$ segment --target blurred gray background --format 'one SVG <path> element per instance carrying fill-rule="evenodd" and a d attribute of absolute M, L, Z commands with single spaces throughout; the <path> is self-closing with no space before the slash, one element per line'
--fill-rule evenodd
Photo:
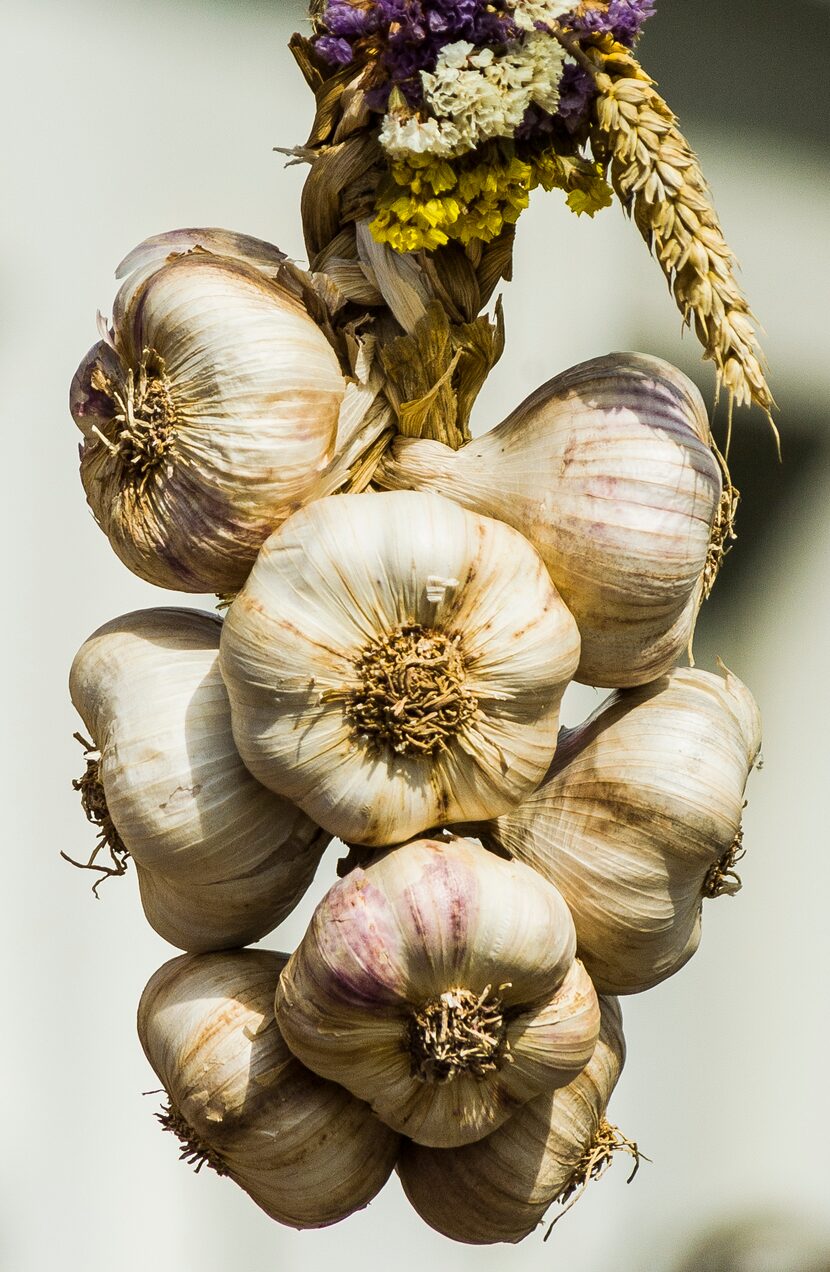
<path fill-rule="evenodd" d="M 173 953 L 143 921 L 133 877 L 106 885 L 100 903 L 58 853 L 87 856 L 93 841 L 70 784 L 82 767 L 65 681 L 73 652 L 94 628 L 119 612 L 176 601 L 127 574 L 88 515 L 77 475 L 77 436 L 65 404 L 71 373 L 96 336 L 95 310 L 110 311 L 115 263 L 145 235 L 180 226 L 217 225 L 258 234 L 303 260 L 298 205 L 303 169 L 285 169 L 272 147 L 304 141 L 312 104 L 284 45 L 304 19 L 299 2 L 0 0 L 3 200 L 0 209 L 0 390 L 4 439 L 2 512 L 6 550 L 4 741 L 3 1003 L 0 1168 L 0 1267 L 5 1272 L 144 1272 L 325 1269 L 559 1269 L 575 1272 L 813 1272 L 828 1269 L 827 965 L 830 846 L 823 800 L 827 789 L 828 511 L 830 220 L 826 49 L 830 35 L 830 6 L 817 0 L 661 0 L 640 50 L 700 153 L 754 308 L 763 320 L 784 448 L 782 467 L 761 415 L 738 416 L 732 474 L 744 494 L 739 538 L 699 631 L 698 662 L 711 669 L 718 655 L 753 688 L 765 714 L 765 768 L 750 781 L 743 893 L 708 905 L 702 949 L 678 978 L 624 1005 L 630 1059 L 610 1112 L 650 1158 L 629 1188 L 623 1161 L 584 1197 L 550 1239 L 481 1251 L 454 1246 L 428 1231 L 406 1206 L 395 1180 L 369 1210 L 328 1232 L 298 1234 L 273 1225 L 228 1181 L 191 1173 L 153 1120 L 156 1085 L 133 1032 L 136 1003 L 149 974 Z M 515 282 L 504 290 L 509 348 L 479 404 L 477 427 L 488 428 L 559 368 L 617 347 L 666 355 L 697 379 L 709 401 L 713 384 L 637 234 L 615 207 L 591 222 L 572 218 L 557 195 L 539 195 L 520 225 Z M 330 855 L 302 909 L 267 944 L 292 948 L 334 872 Z M 569 723 L 591 710 L 601 695 L 582 689 L 568 699 Z"/>

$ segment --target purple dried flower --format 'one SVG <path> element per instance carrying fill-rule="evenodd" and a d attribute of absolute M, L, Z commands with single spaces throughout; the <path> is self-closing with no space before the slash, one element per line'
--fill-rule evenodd
<path fill-rule="evenodd" d="M 575 31 L 584 34 L 610 34 L 621 43 L 629 47 L 635 44 L 647 19 L 653 15 L 655 0 L 611 0 L 606 9 L 591 9 L 581 14 L 570 15 L 562 19 L 563 23 Z"/>
<path fill-rule="evenodd" d="M 324 24 L 329 34 L 334 36 L 360 38 L 372 32 L 377 26 L 376 15 L 370 10 L 355 7 L 349 0 L 330 0 L 324 15 Z"/>
<path fill-rule="evenodd" d="M 541 141 L 549 138 L 555 128 L 554 117 L 533 102 L 526 111 L 522 122 L 516 130 L 514 136 L 516 141 Z"/>
<path fill-rule="evenodd" d="M 477 46 L 497 47 L 519 36 L 519 31 L 505 7 L 505 0 L 411 0 L 377 0 L 365 7 L 359 7 L 350 0 L 329 0 L 322 17 L 320 34 L 314 45 L 326 60 L 338 65 L 345 64 L 359 56 L 358 44 L 369 36 L 377 36 L 384 47 L 378 61 L 378 70 L 384 81 L 370 88 L 366 98 L 373 109 L 385 110 L 392 84 L 398 86 L 412 106 L 422 102 L 421 71 L 434 71 L 442 47 L 459 40 L 467 40 Z M 348 56 L 345 44 L 351 44 Z"/>
<path fill-rule="evenodd" d="M 353 48 L 347 39 L 324 35 L 319 37 L 315 42 L 315 47 L 320 56 L 330 63 L 336 65 L 348 65 L 353 59 Z"/>
<path fill-rule="evenodd" d="M 575 64 L 569 63 L 565 66 L 560 85 L 560 95 L 557 113 L 557 117 L 571 133 L 578 131 L 587 118 L 589 106 L 596 92 L 594 81 L 587 71 Z"/>
<path fill-rule="evenodd" d="M 654 14 L 654 0 L 611 0 L 608 12 L 611 32 L 620 43 L 632 46 L 638 38 L 645 21 Z"/>

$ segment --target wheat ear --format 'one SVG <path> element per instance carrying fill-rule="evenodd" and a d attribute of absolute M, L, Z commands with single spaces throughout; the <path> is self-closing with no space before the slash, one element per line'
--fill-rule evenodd
<path fill-rule="evenodd" d="M 698 158 L 679 129 L 675 115 L 657 91 L 653 82 L 629 51 L 614 45 L 610 52 L 596 46 L 583 51 L 566 36 L 562 41 L 594 77 L 597 89 L 590 140 L 597 159 L 607 164 L 612 187 L 662 268 L 685 323 L 693 326 L 707 359 L 715 363 L 718 387 L 727 389 L 731 406 L 757 403 L 769 417 L 775 403 L 764 375 L 764 360 L 756 335 L 754 317 L 736 279 L 737 263 L 725 239 Z"/>

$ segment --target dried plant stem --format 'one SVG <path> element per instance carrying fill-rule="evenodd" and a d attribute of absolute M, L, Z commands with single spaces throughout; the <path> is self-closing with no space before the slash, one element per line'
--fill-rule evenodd
<path fill-rule="evenodd" d="M 613 44 L 579 48 L 565 32 L 556 33 L 569 52 L 593 75 L 598 90 L 590 139 L 596 158 L 607 165 L 611 185 L 662 268 L 685 323 L 693 326 L 707 359 L 715 363 L 718 385 L 728 391 L 730 408 L 755 402 L 770 417 L 774 402 L 764 374 L 763 357 L 756 337 L 755 320 L 736 279 L 737 262 L 726 242 L 698 158 L 679 129 L 676 117 L 657 91 L 653 82 L 629 51 Z"/>

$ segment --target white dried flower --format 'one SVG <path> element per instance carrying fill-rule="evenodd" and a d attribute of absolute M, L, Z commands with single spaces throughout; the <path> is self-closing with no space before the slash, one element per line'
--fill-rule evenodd
<path fill-rule="evenodd" d="M 450 120 L 429 119 L 422 121 L 415 116 L 403 117 L 399 114 L 390 113 L 385 117 L 380 134 L 380 142 L 387 154 L 394 158 L 402 158 L 415 154 L 428 154 L 447 159 L 463 148 L 461 134 Z"/>
<path fill-rule="evenodd" d="M 573 9 L 572 0 L 516 0 L 512 6 L 512 16 L 517 26 L 526 31 L 535 31 L 539 23 L 548 25 L 556 21 L 559 17 Z"/>
<path fill-rule="evenodd" d="M 559 101 L 559 84 L 564 63 L 564 50 L 546 33 L 533 30 L 520 44 L 515 44 L 500 58 L 489 49 L 476 51 L 469 43 L 461 41 L 443 48 L 434 73 L 422 73 L 426 102 L 441 126 L 443 120 L 451 121 L 463 150 L 470 150 L 493 137 L 512 137 L 521 124 L 530 105 L 534 103 L 553 114 Z"/>

